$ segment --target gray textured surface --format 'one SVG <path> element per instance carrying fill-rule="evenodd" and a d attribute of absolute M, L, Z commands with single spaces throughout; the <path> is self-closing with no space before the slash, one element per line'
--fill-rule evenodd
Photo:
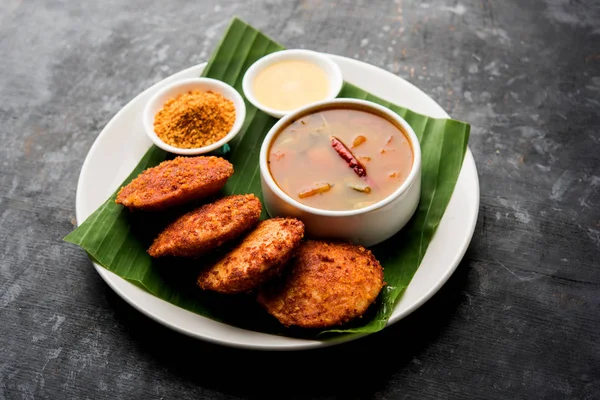
<path fill-rule="evenodd" d="M 292 396 L 378 398 L 560 398 L 591 399 L 600 397 L 600 7 L 594 0 L 494 1 L 489 0 L 375 1 L 153 1 L 0 1 L 0 163 L 0 399 L 63 398 L 284 398 Z M 131 308 L 102 281 L 80 249 L 60 241 L 73 228 L 76 182 L 84 157 L 101 129 L 124 104 L 145 88 L 168 75 L 206 59 L 234 13 L 290 47 L 303 47 L 358 58 L 396 73 L 424 89 L 454 117 L 473 123 L 471 147 L 478 165 L 481 184 L 481 207 L 477 230 L 466 257 L 445 287 L 425 306 L 390 329 L 360 341 L 321 351 L 287 354 L 264 354 L 222 348 L 186 338 L 155 324 Z"/>

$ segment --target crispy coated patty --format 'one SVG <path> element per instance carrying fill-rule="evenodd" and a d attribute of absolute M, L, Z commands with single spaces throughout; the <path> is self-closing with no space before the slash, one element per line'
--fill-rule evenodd
<path fill-rule="evenodd" d="M 376 298 L 384 284 L 383 279 L 383 269 L 371 252 L 363 247 L 344 243 L 317 241 L 307 241 L 300 245 L 295 254 L 292 265 L 286 269 L 282 279 L 266 285 L 259 291 L 258 300 L 268 312 L 286 326 L 297 326 L 307 328 L 324 328 L 342 324 L 362 315 Z"/>
<path fill-rule="evenodd" d="M 262 207 L 258 198 L 251 194 L 249 195 L 237 195 L 225 197 L 213 203 L 205 205 L 180 217 L 166 228 L 154 241 L 148 252 L 152 257 L 173 256 L 191 257 L 201 255 L 219 246 L 228 241 L 236 238 L 256 225 L 260 216 Z"/>
<path fill-rule="evenodd" d="M 221 158 L 212 156 L 206 157 L 177 157 L 173 160 L 161 162 L 158 166 L 145 170 L 127 185 L 121 188 L 116 199 L 116 203 L 121 204 L 130 208 L 151 211 L 156 211 L 202 199 L 215 195 L 221 190 L 234 171 L 232 164 Z"/>
<path fill-rule="evenodd" d="M 202 289 L 215 291 L 223 293 L 235 293 L 251 291 L 274 276 L 279 274 L 299 244 L 304 234 L 304 224 L 299 220 L 292 218 L 274 218 L 260 222 L 255 230 L 248 234 L 238 246 L 214 265 L 200 273 L 197 283 Z"/>

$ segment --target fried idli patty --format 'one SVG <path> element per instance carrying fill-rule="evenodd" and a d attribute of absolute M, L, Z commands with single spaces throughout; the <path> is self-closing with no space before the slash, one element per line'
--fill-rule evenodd
<path fill-rule="evenodd" d="M 191 257 L 198 256 L 218 247 L 228 241 L 238 237 L 255 226 L 259 219 L 262 207 L 260 201 L 255 195 L 236 195 L 225 197 L 213 203 L 207 204 L 182 216 L 169 225 L 154 241 L 147 252 L 153 257 L 170 256 Z"/>
<path fill-rule="evenodd" d="M 116 198 L 116 202 L 132 209 L 137 209 L 149 211 L 157 211 L 213 196 L 221 190 L 234 171 L 232 164 L 222 158 L 212 156 L 208 157 L 201 156 L 199 157 L 177 157 L 172 160 L 162 162 L 157 166 L 145 170 L 127 185 L 121 188 Z"/>
<path fill-rule="evenodd" d="M 370 251 L 363 247 L 345 243 L 318 241 L 307 241 L 300 245 L 295 254 L 293 263 L 284 273 L 282 279 L 264 286 L 259 292 L 257 299 L 262 306 L 285 326 L 296 326 L 306 328 L 325 328 L 342 324 L 362 315 L 375 300 L 384 284 L 383 268 Z"/>
<path fill-rule="evenodd" d="M 202 289 L 215 291 L 223 293 L 233 293 L 248 292 L 259 286 L 271 278 L 279 274 L 292 255 L 294 250 L 298 247 L 304 234 L 304 224 L 299 220 L 292 218 L 275 218 L 261 221 L 256 228 L 244 238 L 240 244 L 215 264 L 200 273 L 197 282 Z"/>

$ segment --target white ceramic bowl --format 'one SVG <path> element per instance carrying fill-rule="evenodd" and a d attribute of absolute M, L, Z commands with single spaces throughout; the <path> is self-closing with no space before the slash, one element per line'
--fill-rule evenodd
<path fill-rule="evenodd" d="M 323 54 L 308 50 L 293 49 L 279 51 L 263 57 L 256 61 L 246 72 L 244 76 L 242 85 L 244 93 L 249 102 L 262 111 L 276 118 L 281 118 L 286 115 L 291 113 L 296 110 L 280 110 L 268 107 L 259 102 L 254 95 L 252 84 L 258 73 L 267 67 L 277 62 L 288 60 L 299 60 L 313 63 L 321 68 L 325 73 L 329 82 L 329 90 L 327 95 L 322 101 L 336 98 L 343 86 L 343 79 L 341 71 L 338 65 L 329 58 Z"/>
<path fill-rule="evenodd" d="M 181 155 L 197 155 L 207 153 L 221 147 L 235 137 L 240 130 L 245 119 L 246 110 L 243 98 L 233 87 L 221 81 L 208 78 L 193 78 L 175 82 L 165 87 L 154 95 L 148 102 L 145 107 L 143 114 L 143 123 L 146 133 L 155 145 L 169 152 Z M 201 91 L 210 91 L 221 94 L 225 98 L 233 102 L 236 113 L 236 118 L 232 128 L 225 137 L 214 143 L 203 147 L 187 149 L 172 146 L 162 141 L 157 135 L 154 130 L 154 122 L 155 116 L 167 101 L 181 94 L 194 90 Z"/>
<path fill-rule="evenodd" d="M 308 236 L 319 238 L 326 238 L 347 240 L 368 247 L 384 241 L 402 229 L 416 211 L 420 197 L 421 175 L 421 152 L 418 140 L 413 130 L 405 120 L 389 109 L 368 101 L 352 99 L 336 99 L 312 104 L 286 116 L 276 123 L 267 134 L 261 147 L 260 158 L 261 185 L 265 207 L 270 216 L 288 216 L 298 218 L 304 222 Z M 268 168 L 268 154 L 273 140 L 280 131 L 290 123 L 305 115 L 332 107 L 355 108 L 369 111 L 386 118 L 404 130 L 413 149 L 414 159 L 412 168 L 407 178 L 397 190 L 383 200 L 364 208 L 346 211 L 332 211 L 319 209 L 302 204 L 288 195 L 276 184 Z"/>

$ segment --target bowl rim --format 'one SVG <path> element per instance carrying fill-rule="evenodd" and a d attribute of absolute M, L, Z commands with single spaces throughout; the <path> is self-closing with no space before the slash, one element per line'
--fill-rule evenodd
<path fill-rule="evenodd" d="M 343 77 L 340 67 L 326 55 L 312 50 L 302 49 L 283 49 L 262 57 L 253 63 L 247 70 L 244 75 L 242 82 L 242 88 L 245 96 L 249 102 L 257 108 L 268 114 L 277 118 L 281 118 L 300 109 L 290 110 L 281 110 L 263 105 L 255 96 L 251 83 L 258 73 L 265 68 L 280 60 L 292 59 L 296 58 L 311 59 L 323 69 L 327 76 L 330 83 L 328 95 L 324 99 L 319 101 L 325 101 L 335 99 L 340 92 L 343 86 Z M 322 68 L 319 63 L 327 64 L 327 68 Z"/>
<path fill-rule="evenodd" d="M 310 214 L 329 217 L 345 217 L 366 214 L 382 208 L 391 203 L 410 189 L 413 184 L 419 178 L 421 170 L 421 150 L 419 141 L 413 129 L 402 117 L 385 107 L 367 100 L 347 98 L 337 98 L 332 100 L 326 100 L 310 104 L 287 115 L 281 119 L 269 130 L 261 146 L 259 164 L 261 175 L 266 183 L 276 196 L 290 205 Z M 396 190 L 386 197 L 372 205 L 354 210 L 326 210 L 304 205 L 286 193 L 277 185 L 268 168 L 267 158 L 269 149 L 273 140 L 281 128 L 300 115 L 305 115 L 333 105 L 343 105 L 350 104 L 372 109 L 401 125 L 404 130 L 413 150 L 413 163 L 409 174 L 402 184 Z"/>
<path fill-rule="evenodd" d="M 245 120 L 246 112 L 246 108 L 244 100 L 241 94 L 232 86 L 222 81 L 210 78 L 200 77 L 176 81 L 163 87 L 152 96 L 146 103 L 144 107 L 142 116 L 144 129 L 147 135 L 155 145 L 168 152 L 180 155 L 198 155 L 207 153 L 215 150 L 223 146 L 235 137 L 240 131 Z M 229 132 L 221 139 L 209 145 L 195 148 L 180 148 L 167 144 L 158 136 L 154 130 L 154 124 L 155 112 L 152 112 L 153 109 L 160 109 L 166 100 L 162 102 L 162 105 L 158 106 L 159 100 L 165 93 L 188 87 L 192 90 L 194 85 L 199 85 L 208 86 L 206 90 L 210 90 L 210 88 L 219 89 L 223 92 L 223 97 L 228 98 L 234 105 L 236 113 L 236 117 L 233 125 Z"/>

